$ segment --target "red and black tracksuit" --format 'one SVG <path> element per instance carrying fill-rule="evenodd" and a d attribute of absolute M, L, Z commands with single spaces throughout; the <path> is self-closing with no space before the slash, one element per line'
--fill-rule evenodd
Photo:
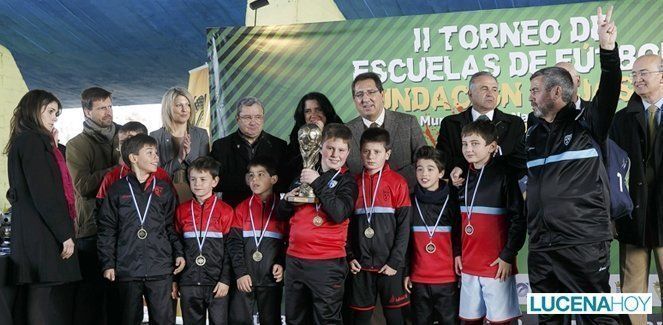
<path fill-rule="evenodd" d="M 219 282 L 227 285 L 231 285 L 231 264 L 226 242 L 234 216 L 233 208 L 214 195 L 213 195 L 201 204 L 194 198 L 179 205 L 176 211 L 175 230 L 182 238 L 186 263 L 185 267 L 177 278 L 181 298 L 182 316 L 185 324 L 205 324 L 208 311 L 209 313 L 209 324 L 228 324 L 228 297 L 215 298 L 214 288 Z M 200 254 L 205 258 L 205 264 L 201 266 L 196 264 L 196 259 Z M 202 241 L 205 235 L 205 240 L 201 251 L 198 245 L 198 240 Z"/>
<path fill-rule="evenodd" d="M 253 313 L 255 305 L 259 316 L 259 323 L 264 325 L 281 324 L 281 305 L 283 286 L 283 282 L 276 283 L 272 271 L 275 264 L 285 266 L 285 245 L 287 234 L 287 222 L 276 218 L 278 196 L 272 194 L 264 203 L 258 195 L 253 196 L 241 202 L 235 209 L 235 218 L 230 233 L 228 244 L 228 250 L 231 256 L 235 280 L 247 275 L 251 276 L 252 286 L 252 292 L 248 293 L 240 292 L 234 283 L 230 303 L 230 324 L 253 324 Z M 253 255 L 257 250 L 262 254 L 262 259 L 258 261 L 253 260 Z M 258 248 L 256 244 L 256 239 L 260 240 Z M 251 220 L 253 216 L 253 225 Z"/>
<path fill-rule="evenodd" d="M 287 275 L 285 280 L 286 316 L 288 324 L 342 324 L 341 310 L 344 291 L 344 284 L 348 269 L 346 258 L 346 245 L 349 222 L 348 218 L 352 215 L 357 194 L 357 187 L 353 177 L 348 172 L 344 166 L 339 173 L 335 170 L 326 171 L 310 184 L 320 204 L 317 210 L 315 204 L 294 205 L 284 200 L 279 201 L 277 216 L 289 220 L 290 231 L 286 262 Z M 313 223 L 316 216 L 320 216 L 323 222 L 319 227 Z"/>
<path fill-rule="evenodd" d="M 121 324 L 140 324 L 143 317 L 142 298 L 144 294 L 146 299 L 151 322 L 155 324 L 173 324 L 175 317 L 171 298 L 172 276 L 175 258 L 184 256 L 182 245 L 173 227 L 176 203 L 175 196 L 169 184 L 151 175 L 141 185 L 133 172 L 111 186 L 102 204 L 98 219 L 98 250 L 102 270 L 114 269 L 118 292 L 119 310 L 113 311 L 120 315 Z M 129 186 L 133 191 L 140 213 L 147 214 L 143 226 L 147 233 L 146 239 L 138 239 L 137 232 L 142 228 Z M 151 193 L 152 197 L 149 206 L 146 206 Z"/>
<path fill-rule="evenodd" d="M 498 265 L 490 266 L 498 257 L 504 261 L 513 265 L 512 274 L 517 274 L 516 261 L 516 255 L 523 245 L 526 237 L 526 220 L 523 212 L 524 200 L 518 186 L 518 181 L 513 173 L 507 173 L 507 166 L 500 161 L 492 160 L 484 167 L 478 187 L 476 183 L 482 171 L 472 167 L 468 167 L 467 180 L 459 189 L 458 194 L 462 221 L 461 225 L 462 259 L 463 273 L 476 276 L 493 278 L 497 275 Z M 473 233 L 469 236 L 465 230 L 469 223 L 473 227 Z M 468 211 L 472 212 L 468 223 Z M 476 189 L 476 197 L 472 201 Z"/>
<path fill-rule="evenodd" d="M 388 310 L 398 309 L 409 304 L 409 298 L 403 287 L 403 276 L 406 264 L 405 258 L 410 232 L 410 211 L 411 205 L 407 183 L 401 175 L 390 169 L 389 164 L 384 165 L 381 177 L 379 172 L 369 176 L 365 171 L 355 177 L 358 185 L 358 197 L 355 204 L 354 215 L 351 219 L 349 231 L 349 261 L 356 259 L 363 269 L 357 274 L 351 277 L 351 289 L 350 308 L 355 310 L 355 320 L 361 324 L 367 316 L 369 320 L 375 305 L 378 292 L 389 323 Z M 391 277 L 377 273 L 385 264 L 398 272 Z M 374 236 L 370 238 L 365 237 L 365 231 L 369 227 L 368 213 L 373 210 L 370 226 L 374 231 Z M 377 194 L 374 201 L 374 195 L 377 186 Z M 362 181 L 364 186 L 362 191 Z"/>
<path fill-rule="evenodd" d="M 409 248 L 410 259 L 409 276 L 412 283 L 411 295 L 414 324 L 424 325 L 433 324 L 436 319 L 440 324 L 458 324 L 458 315 L 459 293 L 457 279 L 454 269 L 454 257 L 460 255 L 460 236 L 459 231 L 460 209 L 457 199 L 457 195 L 444 181 L 440 181 L 440 187 L 434 191 L 429 191 L 416 184 L 412 198 L 413 205 L 411 220 L 411 234 Z M 425 248 L 432 243 L 435 249 L 432 253 Z M 434 230 L 432 238 L 429 232 Z M 438 216 L 439 221 L 435 227 Z"/>

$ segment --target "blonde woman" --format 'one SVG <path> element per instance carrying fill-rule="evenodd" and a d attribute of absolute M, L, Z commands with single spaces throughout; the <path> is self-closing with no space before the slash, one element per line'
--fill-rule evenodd
<path fill-rule="evenodd" d="M 161 167 L 165 169 L 173 179 L 180 201 L 192 197 L 187 186 L 178 186 L 178 184 L 186 184 L 186 169 L 191 162 L 199 157 L 209 155 L 209 137 L 207 131 L 201 128 L 193 126 L 193 97 L 185 88 L 173 87 L 166 92 L 162 99 L 162 117 L 163 127 L 149 134 L 158 141 L 158 150 Z"/>

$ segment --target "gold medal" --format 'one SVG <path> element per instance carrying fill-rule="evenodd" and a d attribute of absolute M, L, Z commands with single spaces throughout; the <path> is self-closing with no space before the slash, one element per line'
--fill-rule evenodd
<path fill-rule="evenodd" d="M 206 263 L 206 259 L 202 254 L 197 257 L 196 257 L 195 261 L 196 265 L 200 266 L 204 266 Z"/>
<path fill-rule="evenodd" d="M 316 215 L 313 219 L 313 224 L 318 227 L 320 227 L 323 223 L 323 218 L 318 215 Z"/>
<path fill-rule="evenodd" d="M 142 240 L 146 239 L 147 235 L 147 231 L 143 228 L 141 228 L 137 233 L 137 237 Z"/>
<path fill-rule="evenodd" d="M 373 229 L 370 226 L 366 228 L 364 232 L 365 237 L 369 238 L 369 239 L 374 237 L 375 233 Z"/>
<path fill-rule="evenodd" d="M 263 258 L 263 254 L 259 251 L 256 250 L 252 255 L 252 259 L 256 262 L 260 262 Z"/>
<path fill-rule="evenodd" d="M 425 247 L 426 252 L 430 254 L 434 253 L 436 250 L 436 245 L 431 242 L 429 242 Z"/>
<path fill-rule="evenodd" d="M 474 233 L 474 229 L 472 225 L 470 224 L 468 224 L 465 228 L 465 233 L 468 235 L 472 235 Z"/>

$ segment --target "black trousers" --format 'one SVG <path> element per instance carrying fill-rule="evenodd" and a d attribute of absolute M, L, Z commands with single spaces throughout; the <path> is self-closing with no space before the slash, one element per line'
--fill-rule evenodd
<path fill-rule="evenodd" d="M 258 286 L 252 288 L 252 292 L 248 293 L 241 292 L 235 287 L 231 288 L 230 305 L 230 324 L 238 324 L 253 325 L 253 318 L 254 310 L 258 312 L 259 322 L 262 325 L 281 325 L 281 304 L 283 292 L 283 286 L 278 285 L 276 286 Z"/>
<path fill-rule="evenodd" d="M 528 257 L 529 280 L 533 293 L 610 293 L 609 279 L 610 253 L 610 242 L 606 241 L 546 251 L 530 251 Z M 576 325 L 589 324 L 618 324 L 618 315 L 575 315 Z M 571 315 L 538 315 L 539 324 L 571 324 Z"/>
<path fill-rule="evenodd" d="M 342 324 L 341 310 L 343 299 L 345 281 L 348 271 L 348 266 L 345 258 L 318 260 L 299 259 L 288 255 L 286 262 L 286 269 L 288 274 L 285 278 L 286 318 L 287 324 Z"/>
<path fill-rule="evenodd" d="M 73 318 L 73 307 L 74 283 L 67 283 L 65 284 L 36 284 L 24 285 L 20 290 L 24 291 L 25 306 L 26 310 L 24 315 L 18 315 L 14 320 L 16 324 L 23 323 L 31 325 L 51 324 L 56 325 L 67 325 L 72 324 Z"/>
<path fill-rule="evenodd" d="M 441 284 L 429 284 L 413 283 L 411 298 L 411 305 L 413 313 L 413 324 L 422 325 L 434 324 L 435 319 L 441 324 L 459 324 L 458 311 L 459 313 L 459 292 L 457 283 Z"/>
<path fill-rule="evenodd" d="M 141 324 L 143 317 L 143 295 L 147 303 L 149 319 L 149 324 L 159 325 L 164 324 L 172 325 L 175 321 L 175 315 L 171 296 L 172 288 L 172 276 L 166 276 L 156 280 L 143 280 L 123 281 L 117 282 L 118 308 L 115 312 L 119 315 L 119 324 L 133 325 L 137 325 Z"/>
<path fill-rule="evenodd" d="M 112 316 L 117 316 L 117 313 L 107 313 L 107 310 L 117 310 L 116 299 L 109 295 L 112 291 L 112 284 L 103 278 L 101 269 L 98 258 L 97 245 L 97 235 L 77 239 L 76 244 L 78 251 L 79 264 L 81 273 L 83 280 L 77 283 L 74 290 L 74 317 L 73 324 L 82 325 L 90 325 L 117 324 L 119 320 Z"/>
<path fill-rule="evenodd" d="M 179 287 L 180 293 L 180 301 L 183 320 L 185 325 L 195 324 L 198 325 L 205 325 L 207 317 L 209 315 L 209 324 L 216 325 L 228 324 L 228 296 L 220 298 L 215 298 L 213 290 L 215 286 L 188 286 L 184 285 Z"/>

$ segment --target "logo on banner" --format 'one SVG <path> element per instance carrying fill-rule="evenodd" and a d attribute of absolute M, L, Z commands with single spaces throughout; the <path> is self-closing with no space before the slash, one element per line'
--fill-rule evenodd
<path fill-rule="evenodd" d="M 639 294 L 619 293 L 529 293 L 527 296 L 527 313 L 530 314 L 652 314 L 652 293 Z"/>

